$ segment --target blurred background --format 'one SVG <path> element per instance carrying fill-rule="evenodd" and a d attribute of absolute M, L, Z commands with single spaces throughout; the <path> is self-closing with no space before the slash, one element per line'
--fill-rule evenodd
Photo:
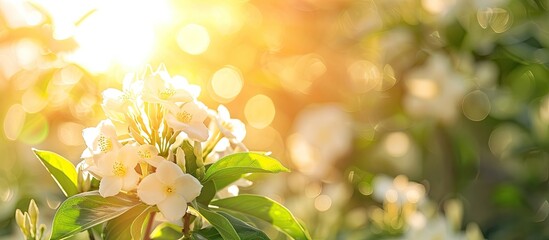
<path fill-rule="evenodd" d="M 249 0 L 64 1 L 60 0 L 0 0 L 0 239 L 21 239 L 13 217 L 16 207 L 25 210 L 31 198 L 35 199 L 49 228 L 55 209 L 64 198 L 47 172 L 32 154 L 31 147 L 55 151 L 77 163 L 84 148 L 81 129 L 94 126 L 105 117 L 100 107 L 102 91 L 109 87 L 120 88 L 125 73 L 144 70 L 147 63 L 154 68 L 164 64 L 171 75 L 179 75 L 202 87 L 200 100 L 214 110 L 221 103 L 248 126 L 244 142 L 250 150 L 269 151 L 293 172 L 274 176 L 254 176 L 254 185 L 239 188 L 241 192 L 264 194 L 284 204 L 308 227 L 314 239 L 534 239 L 549 239 L 549 1 L 545 0 Z M 272 238 L 285 239 L 280 234 L 266 229 Z"/>

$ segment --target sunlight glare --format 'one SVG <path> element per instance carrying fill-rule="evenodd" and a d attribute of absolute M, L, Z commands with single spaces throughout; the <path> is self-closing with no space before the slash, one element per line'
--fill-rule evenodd
<path fill-rule="evenodd" d="M 407 85 L 409 90 L 411 94 L 419 98 L 424 99 L 433 99 L 437 97 L 440 93 L 440 90 L 438 85 L 435 81 L 430 79 L 426 79 L 416 78 L 417 79 L 412 79 L 407 82 Z"/>
<path fill-rule="evenodd" d="M 188 24 L 182 28 L 179 32 L 177 36 L 177 43 L 180 48 L 184 51 L 192 55 L 198 55 L 203 53 L 207 50 L 210 43 L 210 37 L 208 32 L 205 27 L 197 24 Z"/>
<path fill-rule="evenodd" d="M 92 72 L 101 72 L 106 71 L 111 65 L 118 64 L 127 68 L 134 68 L 146 63 L 152 52 L 155 42 L 155 27 L 160 24 L 167 22 L 171 15 L 170 9 L 167 1 L 126 1 L 111 2 L 98 7 L 97 11 L 93 13 L 80 24 L 75 31 L 75 38 L 80 47 L 74 54 L 67 58 L 83 66 Z M 131 9 L 127 7 L 131 5 Z"/>

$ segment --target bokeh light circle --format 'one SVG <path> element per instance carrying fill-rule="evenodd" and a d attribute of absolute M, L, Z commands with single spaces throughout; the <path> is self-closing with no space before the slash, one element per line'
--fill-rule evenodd
<path fill-rule="evenodd" d="M 275 114 L 275 107 L 273 101 L 267 95 L 259 94 L 249 99 L 245 106 L 244 113 L 247 120 L 249 124 L 253 127 L 260 129 L 264 128 L 271 124 L 274 118 Z"/>
<path fill-rule="evenodd" d="M 177 43 L 181 50 L 188 53 L 192 55 L 198 55 L 204 53 L 208 49 L 210 42 L 210 37 L 208 32 L 206 28 L 202 26 L 197 24 L 192 23 L 187 25 L 180 29 L 177 35 Z"/>
<path fill-rule="evenodd" d="M 239 94 L 242 89 L 243 85 L 242 75 L 240 73 L 236 68 L 229 66 L 222 68 L 214 73 L 211 80 L 211 84 L 214 94 L 221 99 L 217 99 L 223 102 L 227 102 L 232 100 Z"/>

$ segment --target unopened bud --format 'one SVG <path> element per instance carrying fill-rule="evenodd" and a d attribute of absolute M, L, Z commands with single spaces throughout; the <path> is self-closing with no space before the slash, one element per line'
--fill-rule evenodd
<path fill-rule="evenodd" d="M 16 222 L 21 230 L 27 235 L 26 233 L 27 229 L 25 221 L 25 217 L 21 210 L 17 208 L 15 216 Z"/>
<path fill-rule="evenodd" d="M 78 164 L 76 168 L 77 172 L 77 187 L 79 192 L 85 192 L 89 190 L 91 186 L 91 174 L 87 171 L 84 169 L 88 166 L 85 161 L 83 161 Z"/>
<path fill-rule="evenodd" d="M 183 152 L 182 148 L 177 148 L 176 153 L 176 162 L 180 167 L 183 171 L 184 172 L 186 172 L 186 168 L 185 155 L 184 150 Z"/>
<path fill-rule="evenodd" d="M 27 228 L 28 234 L 27 236 L 29 236 L 34 239 L 35 237 L 36 229 L 34 225 L 32 223 L 30 216 L 27 211 L 27 213 L 23 214 L 25 215 L 25 225 L 28 226 L 26 225 L 30 226 L 30 230 L 29 228 Z"/>
<path fill-rule="evenodd" d="M 461 228 L 461 224 L 463 215 L 463 205 L 461 201 L 456 199 L 452 199 L 447 201 L 444 206 L 446 218 L 451 225 L 454 230 L 458 230 Z"/>
<path fill-rule="evenodd" d="M 31 235 L 32 233 L 33 235 L 36 231 L 38 220 L 39 214 L 39 210 L 33 198 L 30 202 L 29 205 L 28 212 L 30 220 Z"/>
<path fill-rule="evenodd" d="M 202 147 L 201 142 L 195 141 L 194 144 L 194 153 L 196 157 L 196 164 L 198 168 L 202 168 L 204 165 L 203 158 Z"/>
<path fill-rule="evenodd" d="M 482 232 L 477 224 L 473 223 L 469 223 L 466 228 L 466 239 L 469 240 L 484 240 L 484 236 L 483 236 Z"/>
<path fill-rule="evenodd" d="M 40 224 L 39 229 L 39 234 L 37 239 L 41 240 L 43 238 L 45 230 L 46 230 L 46 225 L 44 224 Z"/>

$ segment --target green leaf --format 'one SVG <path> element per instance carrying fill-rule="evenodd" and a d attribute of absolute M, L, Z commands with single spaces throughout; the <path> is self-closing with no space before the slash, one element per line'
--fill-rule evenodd
<path fill-rule="evenodd" d="M 46 168 L 58 185 L 63 192 L 65 196 L 69 197 L 74 195 L 78 193 L 77 184 L 77 174 L 76 169 L 72 162 L 55 153 L 49 151 L 45 151 L 34 149 L 33 150 L 35 154 L 41 162 Z"/>
<path fill-rule="evenodd" d="M 195 176 L 196 171 L 197 167 L 196 162 L 196 157 L 194 154 L 194 149 L 192 145 L 189 141 L 185 140 L 181 146 L 185 154 L 185 166 L 187 173 L 191 174 L 191 175 Z"/>
<path fill-rule="evenodd" d="M 228 186 L 243 177 L 241 176 L 243 175 L 233 175 L 235 176 L 230 176 L 226 177 L 213 179 L 213 183 L 214 182 L 217 189 L 222 189 Z"/>
<path fill-rule="evenodd" d="M 229 220 L 222 215 L 203 207 L 199 205 L 198 204 L 198 209 L 200 214 L 216 229 L 223 238 L 223 239 L 240 240 L 240 238 L 237 233 L 235 229 L 231 224 Z"/>
<path fill-rule="evenodd" d="M 142 239 L 143 231 L 142 231 L 144 223 L 148 219 L 149 214 L 152 210 L 152 206 L 149 206 L 141 203 L 127 211 L 121 215 L 107 222 L 104 232 L 105 236 L 105 239 L 135 239 L 137 240 Z"/>
<path fill-rule="evenodd" d="M 214 163 L 207 169 L 203 182 L 216 179 L 225 178 L 237 175 L 239 176 L 243 174 L 260 172 L 267 173 L 288 172 L 289 170 L 282 165 L 279 161 L 264 154 L 251 152 L 244 152 L 242 153 L 237 153 L 226 156 Z"/>
<path fill-rule="evenodd" d="M 127 211 L 140 204 L 139 200 L 123 194 L 119 194 L 115 196 L 104 198 L 96 191 L 83 193 L 70 197 L 61 204 L 56 213 L 53 220 L 52 233 L 51 238 L 52 240 L 65 238 L 115 218 L 123 214 Z"/>
<path fill-rule="evenodd" d="M 276 227 L 289 236 L 294 239 L 300 240 L 305 239 L 311 239 L 307 231 L 292 214 L 288 209 L 273 200 L 263 196 L 251 195 L 241 195 L 233 197 L 216 200 L 211 202 L 211 205 L 218 206 L 220 210 L 226 210 L 239 212 L 251 216 L 256 217 L 269 223 Z"/>
<path fill-rule="evenodd" d="M 164 222 L 155 228 L 151 235 L 151 239 L 158 240 L 170 240 L 179 239 L 183 237 L 182 228 L 173 224 L 166 222 Z"/>
<path fill-rule="evenodd" d="M 204 204 L 206 206 L 209 204 L 214 197 L 217 191 L 216 186 L 213 181 L 208 181 L 203 184 L 203 187 L 200 194 L 196 199 L 197 202 L 200 203 Z"/>
<path fill-rule="evenodd" d="M 227 218 L 234 228 L 241 239 L 267 240 L 269 240 L 268 236 L 260 230 L 226 213 L 217 212 Z M 192 237 L 196 240 L 223 240 L 223 238 L 219 232 L 213 227 L 209 227 L 207 228 L 201 229 L 192 233 Z"/>

